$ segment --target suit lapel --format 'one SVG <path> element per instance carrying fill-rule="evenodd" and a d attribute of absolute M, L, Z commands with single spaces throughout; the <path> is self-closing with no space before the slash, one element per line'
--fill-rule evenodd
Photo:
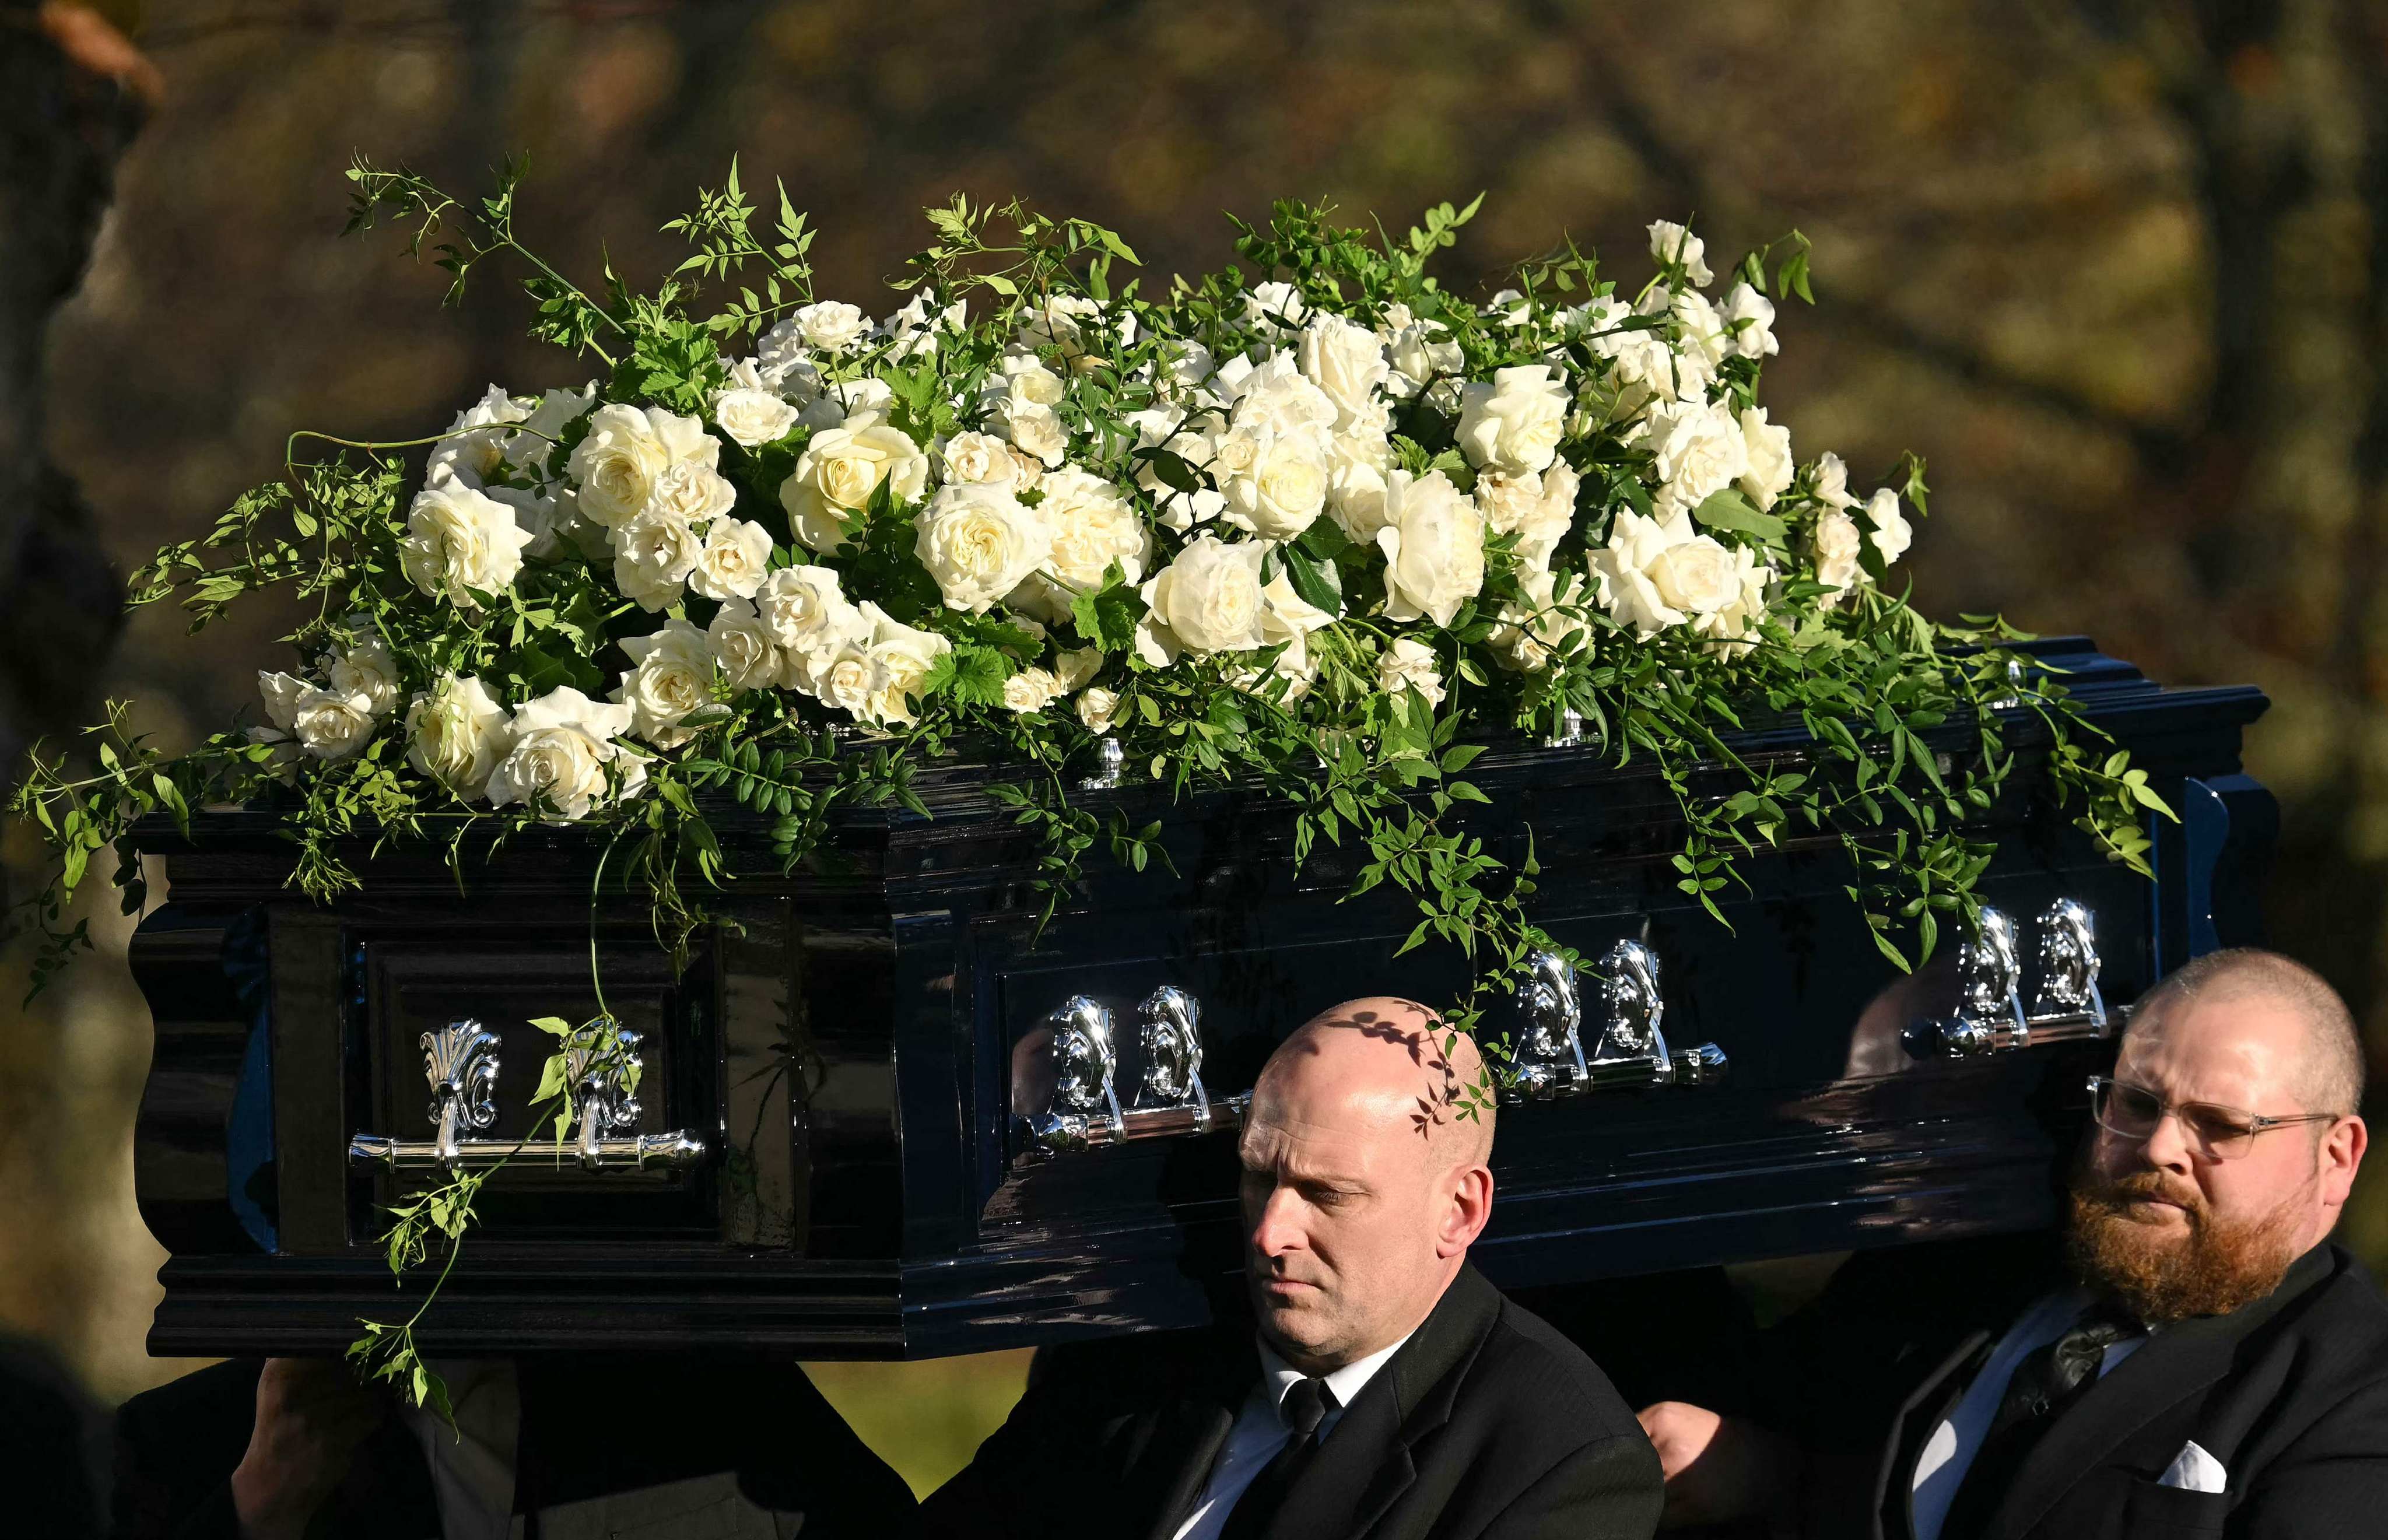
<path fill-rule="evenodd" d="M 1975 1330 L 1966 1335 L 1907 1396 L 1893 1417 L 1882 1465 L 1876 1470 L 1873 1508 L 1879 1518 L 1882 1534 L 1891 1540 L 1906 1540 L 1913 1533 L 1912 1502 L 1915 1466 L 1925 1442 L 1964 1392 L 1996 1343 L 1988 1330 Z"/>
<path fill-rule="evenodd" d="M 1123 1475 L 1129 1513 L 1149 1512 L 1148 1540 L 1169 1540 L 1199 1498 L 1244 1401 L 1259 1378 L 1259 1360 L 1247 1337 L 1211 1356 L 1209 1371 L 1191 1377 L 1183 1394 L 1157 1408 L 1138 1433 Z"/>
<path fill-rule="evenodd" d="M 2047 1431 L 2026 1459 L 1984 1533 L 1988 1540 L 2010 1540 L 2026 1534 L 2088 1470 L 2144 1425 L 2229 1373 L 2242 1341 L 2291 1302 L 2325 1279 L 2331 1268 L 2330 1249 L 2325 1243 L 2301 1257 L 2271 1295 L 2229 1316 L 2195 1318 L 2162 1330 L 2095 1384 Z"/>
<path fill-rule="evenodd" d="M 1317 1540 L 1321 1535 L 1359 1536 L 1367 1534 L 1416 1479 L 1413 1446 L 1449 1420 L 1468 1366 L 1499 1316 L 1503 1296 L 1470 1266 L 1465 1264 L 1425 1322 L 1356 1397 L 1293 1487 L 1265 1532 L 1266 1540 Z"/>

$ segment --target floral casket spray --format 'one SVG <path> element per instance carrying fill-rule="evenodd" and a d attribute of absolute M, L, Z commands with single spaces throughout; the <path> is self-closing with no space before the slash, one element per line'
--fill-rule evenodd
<path fill-rule="evenodd" d="M 1013 207 L 944 207 L 883 316 L 813 293 L 809 227 L 781 196 L 767 234 L 733 175 L 680 221 L 690 258 L 654 291 L 578 287 L 515 241 L 513 175 L 474 206 L 360 160 L 352 229 L 397 223 L 464 283 L 509 260 L 580 385 L 489 395 L 415 445 L 295 439 L 287 471 L 138 575 L 137 602 L 180 601 L 202 625 L 250 590 L 287 585 L 311 611 L 248 727 L 166 755 L 111 716 L 77 757 L 37 756 L 16 798 L 60 858 L 38 909 L 52 970 L 83 940 L 63 902 L 111 846 L 130 908 L 161 857 L 173 883 L 133 945 L 159 1040 L 136 1152 L 143 1213 L 170 1253 L 153 1352 L 336 1351 L 436 1398 L 419 1354 L 752 1343 L 819 1355 L 932 1355 L 1198 1321 L 1239 1264 L 1233 1133 L 1256 1067 L 1283 1032 L 1340 998 L 1390 990 L 1432 1001 L 1492 1049 L 1492 1071 L 1421 1114 L 1466 1118 L 1504 1102 L 1488 1272 L 1524 1286 L 2048 1222 L 2053 1159 L 2077 1127 L 2124 1001 L 2182 957 L 2242 935 L 2270 804 L 2237 764 L 2253 690 L 2164 691 L 2081 642 L 1924 618 L 1892 585 L 1926 500 L 1920 462 L 1863 480 L 1831 452 L 1802 458 L 1757 397 L 1781 303 L 1810 287 L 1797 235 L 1713 272 L 1699 235 L 1662 221 L 1623 283 L 1568 246 L 1473 303 L 1429 274 L 1475 205 L 1378 239 L 1295 203 L 1236 235 L 1240 267 L 1155 284 L 1115 233 Z"/>

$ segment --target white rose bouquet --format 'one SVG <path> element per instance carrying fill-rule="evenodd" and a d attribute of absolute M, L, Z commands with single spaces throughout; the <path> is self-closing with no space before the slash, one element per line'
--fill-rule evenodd
<path fill-rule="evenodd" d="M 703 918 L 679 886 L 728 870 L 712 819 L 730 802 L 764 816 L 777 856 L 793 866 L 849 801 L 928 808 L 910 785 L 919 765 L 967 753 L 1004 770 L 990 796 L 1042 835 L 1048 920 L 1099 836 L 1136 872 L 1167 854 L 1099 788 L 1132 776 L 1182 795 L 1243 783 L 1293 802 L 1297 860 L 1320 838 L 1365 846 L 1354 886 L 1405 889 L 1422 915 L 1408 945 L 1440 937 L 1475 962 L 1475 986 L 1445 1017 L 1466 1029 L 1546 939 L 1524 913 L 1534 868 L 1506 868 L 1476 831 L 1501 814 L 1463 775 L 1487 739 L 1550 739 L 1652 764 L 1683 809 L 1678 887 L 1714 912 L 1739 854 L 1798 831 L 1839 839 L 1874 935 L 1902 967 L 1976 910 L 1972 890 L 1990 854 L 1964 830 L 1998 795 L 2012 761 L 1993 704 L 2027 706 L 2053 734 L 2051 779 L 2112 857 L 2146 871 L 2145 774 L 2069 743 L 2064 694 L 2019 667 L 2003 626 L 1938 627 L 1886 588 L 1926 506 L 1920 462 L 1860 492 L 1836 454 L 1804 460 L 1757 398 L 1783 299 L 1810 297 L 1805 241 L 1794 235 L 1715 274 L 1701 235 L 1657 222 L 1638 284 L 1621 285 L 1570 246 L 1477 306 L 1428 273 L 1476 210 L 1442 206 L 1386 245 L 1290 202 L 1235 242 L 1241 265 L 1139 293 L 1128 244 L 1098 224 L 957 201 L 929 213 L 934 243 L 911 260 L 908 298 L 883 316 L 813 292 L 808 228 L 784 199 L 767 238 L 733 174 L 673 224 L 692 253 L 654 293 L 589 295 L 514 241 L 512 176 L 477 206 L 359 160 L 351 225 L 445 233 L 453 294 L 500 257 L 528 258 L 536 336 L 586 359 L 597 378 L 520 396 L 493 386 L 429 445 L 381 444 L 304 465 L 241 498 L 205 537 L 164 549 L 136 578 L 135 603 L 179 600 L 203 626 L 248 591 L 292 583 L 322 618 L 300 628 L 293 668 L 260 673 L 259 721 L 171 756 L 132 735 L 113 710 L 90 767 L 35 751 L 11 803 L 50 837 L 57 865 L 29 903 L 44 938 L 36 986 L 83 941 L 61 916 L 92 858 L 143 816 L 245 801 L 280 808 L 297 847 L 296 882 L 319 899 L 353 885 L 341 841 L 502 836 L 532 823 L 601 825 L 629 841 L 662 935 L 678 952 Z M 420 1399 L 432 1382 L 404 1327 L 370 1323 L 353 1355 Z M 1807 735 L 1809 769 L 1741 761 L 1721 734 L 1763 721 Z M 565 1034 L 595 1052 L 616 1039 L 603 1018 Z M 455 1179 L 453 1213 L 469 1216 L 472 1173 Z"/>
<path fill-rule="evenodd" d="M 1483 739 L 1582 732 L 1597 753 L 1649 755 L 1684 804 L 1682 888 L 1703 903 L 1733 878 L 1732 857 L 1796 826 L 1840 833 L 1886 950 L 1929 949 L 1942 921 L 1968 917 L 1982 854 L 1955 833 L 2006 773 L 1988 698 L 2021 692 L 2061 729 L 2062 692 L 2010 681 L 2003 630 L 1935 627 L 1886 588 L 1926 504 L 1918 462 L 1861 490 L 1835 454 L 1802 458 L 1757 397 L 1784 299 L 1809 297 L 1806 243 L 1796 235 L 1713 272 L 1703 237 L 1662 220 L 1631 284 L 1570 248 L 1475 305 L 1428 273 L 1475 211 L 1443 206 L 1386 247 L 1294 203 L 1235 242 L 1242 265 L 1140 293 L 1128 244 L 1095 223 L 957 202 L 928 214 L 934 236 L 885 315 L 813 292 L 806 222 L 784 203 L 767 238 L 734 176 L 678 222 L 692 255 L 655 294 L 592 297 L 534 260 L 535 335 L 579 353 L 597 377 L 520 395 L 491 386 L 417 459 L 390 445 L 303 465 L 242 499 L 206 538 L 165 550 L 141 575 L 138 602 L 180 598 L 204 624 L 244 592 L 290 580 L 328 598 L 290 669 L 262 672 L 258 722 L 176 757 L 117 736 L 96 775 L 38 757 L 17 796 L 62 852 L 49 912 L 132 817 L 265 796 L 290 809 L 305 886 L 323 895 L 349 881 L 333 842 L 355 832 L 591 821 L 640 829 L 659 914 L 693 924 L 661 851 L 695 851 L 703 876 L 719 871 L 706 809 L 730 799 L 767 814 L 781 858 L 798 859 L 843 800 L 906 800 L 916 766 L 960 752 L 1014 770 L 1002 799 L 1049 836 L 1055 900 L 1104 823 L 1082 785 L 1108 752 L 1176 792 L 1255 782 L 1300 804 L 1297 849 L 1357 834 L 1372 853 L 1360 880 L 1411 887 L 1431 933 L 1470 948 L 1496 980 L 1532 939 L 1516 875 L 1458 844 L 1454 808 L 1484 799 L 1460 774 Z M 510 182 L 475 215 L 413 174 L 357 163 L 353 226 L 448 227 L 457 287 L 516 246 Z M 2064 748 L 2057 773 L 2116 858 L 2140 863 L 2143 787 L 2121 768 Z M 1738 765 L 1717 734 L 1755 712 L 1807 727 L 1826 770 L 1787 776 Z M 1944 764 L 1917 735 L 1959 717 L 1980 721 L 1979 753 Z M 1141 869 L 1155 834 L 1109 811 L 1111 847 Z M 1694 770 L 1740 777 L 1729 796 L 1690 795 Z M 693 308 L 706 284 L 731 297 L 709 314 Z"/>

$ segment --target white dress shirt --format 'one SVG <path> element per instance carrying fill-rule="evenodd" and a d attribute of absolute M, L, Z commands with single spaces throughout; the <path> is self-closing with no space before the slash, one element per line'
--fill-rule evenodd
<path fill-rule="evenodd" d="M 412 1407 L 402 1415 L 424 1450 L 446 1540 L 510 1540 L 522 1533 L 514 1512 L 515 1465 L 520 1422 L 519 1385 L 514 1365 L 509 1358 L 436 1362 L 430 1366 L 449 1386 L 456 1426 L 453 1433 L 435 1411 Z"/>
<path fill-rule="evenodd" d="M 1289 1440 L 1292 1432 L 1279 1410 L 1287 1391 L 1307 1376 L 1288 1365 L 1263 1342 L 1258 1346 L 1264 1373 L 1245 1402 L 1214 1463 L 1196 1506 L 1175 1533 L 1174 1540 L 1217 1540 L 1238 1499 Z M 1316 1437 L 1323 1443 L 1363 1388 L 1414 1333 L 1323 1377 L 1332 1400 L 1316 1428 Z"/>
<path fill-rule="evenodd" d="M 1937 1428 L 1918 1456 L 1912 1489 L 1914 1540 L 1937 1540 L 1953 1500 L 1994 1419 L 2014 1370 L 2026 1356 L 2060 1338 L 2077 1322 L 2093 1300 L 2084 1289 L 2066 1289 L 2044 1296 L 2017 1318 L 1948 1417 Z M 2102 1378 L 2148 1340 L 2144 1333 L 2108 1345 L 2096 1373 Z"/>

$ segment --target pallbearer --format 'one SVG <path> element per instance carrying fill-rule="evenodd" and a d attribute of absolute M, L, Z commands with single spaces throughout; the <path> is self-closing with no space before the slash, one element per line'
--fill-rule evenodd
<path fill-rule="evenodd" d="M 1307 1023 L 1273 1054 L 1256 1085 L 1240 1142 L 1249 1314 L 1211 1329 L 1045 1350 L 1025 1397 L 964 1470 L 923 1509 L 933 1534 L 1044 1536 L 1081 1530 L 1167 1540 L 1565 1535 L 1594 1540 L 1650 1534 L 1661 1506 L 1659 1469 L 1651 1446 L 1601 1370 L 1541 1320 L 1506 1300 L 1467 1262 L 1492 1206 L 1492 1110 L 1461 1115 L 1480 1069 L 1476 1049 L 1415 1001 L 1378 998 L 1346 1002 Z"/>
<path fill-rule="evenodd" d="M 2066 1255 L 2029 1236 L 1861 1255 L 1786 1332 L 1785 1353 L 1745 1418 L 1665 1402 L 1642 1413 L 1670 1472 L 1670 1519 L 1694 1521 L 1805 1507 L 1807 1533 L 1894 1540 L 2145 1540 L 2188 1534 L 2254 1536 L 2380 1534 L 2388 1524 L 2388 1309 L 2376 1282 L 2329 1239 L 2365 1152 L 2362 1050 L 2346 1006 L 2316 974 L 2279 954 L 2238 948 L 2203 956 L 2159 984 L 2135 1011 L 2113 1075 L 2091 1081 L 2096 1119 L 2072 1182 Z"/>

